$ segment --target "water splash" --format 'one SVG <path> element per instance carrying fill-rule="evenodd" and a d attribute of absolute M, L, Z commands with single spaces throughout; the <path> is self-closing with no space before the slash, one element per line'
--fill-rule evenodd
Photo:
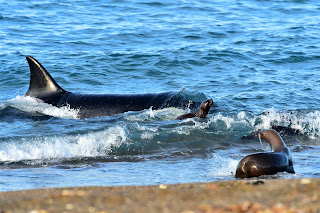
<path fill-rule="evenodd" d="M 260 116 L 256 116 L 256 120 L 257 124 L 255 127 L 257 129 L 262 129 L 269 128 L 274 125 L 277 126 L 283 126 L 292 128 L 297 130 L 301 133 L 308 136 L 312 139 L 314 139 L 320 135 L 320 111 L 317 110 L 309 112 L 301 111 L 278 111 L 272 108 L 263 112 Z"/>
<path fill-rule="evenodd" d="M 248 133 L 260 129 L 265 129 L 272 128 L 272 126 L 279 126 L 288 127 L 297 130 L 302 134 L 307 136 L 312 139 L 314 139 L 320 135 L 320 111 L 317 110 L 313 111 L 279 111 L 273 108 L 266 110 L 258 115 L 254 115 L 249 112 L 242 111 L 236 114 L 230 115 L 224 115 L 220 113 L 213 115 L 209 116 L 211 129 L 212 127 L 217 132 L 223 134 L 227 134 L 236 135 Z"/>
<path fill-rule="evenodd" d="M 105 156 L 115 148 L 121 147 L 120 146 L 127 141 L 127 134 L 124 128 L 119 126 L 112 127 L 104 131 L 89 133 L 82 135 L 69 136 L 35 137 L 30 139 L 26 138 L 18 139 L 12 139 L 0 144 L 0 162 L 14 162 L 24 160 L 40 160 L 61 159 L 68 158 L 91 157 Z"/>
<path fill-rule="evenodd" d="M 78 119 L 78 114 L 79 110 L 71 109 L 70 106 L 58 107 L 45 103 L 44 103 L 40 100 L 32 97 L 26 96 L 17 96 L 16 98 L 8 100 L 2 104 L 6 106 L 14 107 L 15 108 L 25 112 L 33 115 L 38 114 L 46 115 L 60 118 L 69 119 Z"/>
<path fill-rule="evenodd" d="M 225 178 L 228 177 L 235 175 L 232 173 L 235 172 L 239 161 L 231 158 L 220 155 L 214 154 L 210 160 L 212 165 L 212 169 L 210 170 L 210 174 L 213 176 Z"/>

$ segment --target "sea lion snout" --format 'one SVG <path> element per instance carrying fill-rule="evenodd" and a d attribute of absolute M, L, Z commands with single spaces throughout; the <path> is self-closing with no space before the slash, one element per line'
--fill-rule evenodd
<path fill-rule="evenodd" d="M 272 147 L 272 144 L 274 144 L 279 141 L 282 141 L 283 142 L 281 137 L 279 133 L 276 131 L 272 129 L 268 129 L 262 130 L 259 129 L 257 132 L 258 137 L 260 141 L 261 144 L 261 139 L 263 139 L 267 141 Z"/>
<path fill-rule="evenodd" d="M 209 100 L 204 101 L 201 105 L 197 112 L 195 113 L 196 117 L 205 118 L 209 112 L 210 109 L 213 104 L 213 100 L 211 99 L 207 99 Z"/>
<path fill-rule="evenodd" d="M 260 129 L 258 129 L 257 132 L 256 132 L 258 137 L 261 138 L 262 136 L 262 130 Z"/>
<path fill-rule="evenodd" d="M 206 100 L 204 103 L 203 101 L 202 107 L 211 107 L 214 103 L 212 99 L 210 99 Z"/>
<path fill-rule="evenodd" d="M 262 139 L 263 139 L 269 142 L 268 136 L 270 133 L 271 131 L 272 135 L 273 133 L 274 135 L 273 130 L 266 129 L 264 130 L 259 129 L 257 132 L 257 135 L 261 145 L 262 145 Z"/>
<path fill-rule="evenodd" d="M 208 103 L 210 106 L 211 107 L 214 103 L 212 99 L 208 99 L 208 101 L 207 99 Z"/>

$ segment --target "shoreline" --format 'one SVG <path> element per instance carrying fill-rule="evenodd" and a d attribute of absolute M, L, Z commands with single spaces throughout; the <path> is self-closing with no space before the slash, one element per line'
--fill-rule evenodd
<path fill-rule="evenodd" d="M 87 187 L 74 187 L 39 189 L 19 191 L 0 192 L 0 213 L 23 212 L 41 213 L 50 212 L 149 212 L 172 212 L 191 213 L 202 212 L 206 213 L 215 212 L 320 212 L 320 178 L 303 179 L 293 179 L 269 180 L 259 179 L 249 180 L 219 181 L 204 183 L 195 183 L 164 185 L 142 186 Z"/>

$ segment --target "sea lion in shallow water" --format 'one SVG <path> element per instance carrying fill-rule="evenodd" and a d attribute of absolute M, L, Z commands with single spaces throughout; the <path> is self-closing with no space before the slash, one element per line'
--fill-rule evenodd
<path fill-rule="evenodd" d="M 295 173 L 293 166 L 292 159 L 290 151 L 282 139 L 278 132 L 272 129 L 266 129 L 268 130 L 258 131 L 258 136 L 261 143 L 261 138 L 266 140 L 271 146 L 272 152 L 252 154 L 245 157 L 240 161 L 237 167 L 235 177 L 238 178 L 244 178 L 257 177 L 263 175 L 270 175 L 285 171 L 289 173 Z"/>
<path fill-rule="evenodd" d="M 188 100 L 184 100 L 176 92 L 172 92 L 139 94 L 82 94 L 69 92 L 61 88 L 41 64 L 37 60 L 30 56 L 26 56 L 30 69 L 30 82 L 29 89 L 25 95 L 36 98 L 48 104 L 58 107 L 62 107 L 67 106 L 71 109 L 79 110 L 78 115 L 79 118 L 88 118 L 102 116 L 109 116 L 130 111 L 138 111 L 151 108 L 158 109 L 169 107 L 175 107 L 184 108 Z"/>
<path fill-rule="evenodd" d="M 209 100 L 204 101 L 196 112 L 193 112 L 182 115 L 177 118 L 179 120 L 181 120 L 189 118 L 197 117 L 202 118 L 206 118 L 207 115 L 210 109 L 213 104 L 213 100 L 211 99 L 207 99 Z"/>

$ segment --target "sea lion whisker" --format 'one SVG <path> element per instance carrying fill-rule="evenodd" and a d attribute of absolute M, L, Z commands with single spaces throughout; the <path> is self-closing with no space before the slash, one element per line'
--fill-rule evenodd
<path fill-rule="evenodd" d="M 258 136 L 261 146 L 263 146 L 262 143 L 261 137 L 261 133 L 259 131 Z"/>

